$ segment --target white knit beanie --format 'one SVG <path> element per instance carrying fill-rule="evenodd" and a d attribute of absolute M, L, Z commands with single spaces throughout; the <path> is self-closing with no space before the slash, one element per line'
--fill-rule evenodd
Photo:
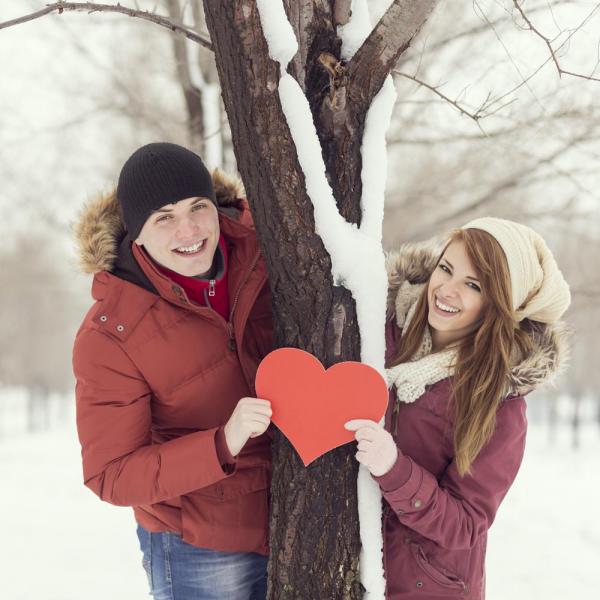
<path fill-rule="evenodd" d="M 515 319 L 518 323 L 525 318 L 546 323 L 552 323 L 558 321 L 570 304 L 571 298 L 569 287 L 562 275 L 551 252 L 542 237 L 529 227 L 509 220 L 490 217 L 476 219 L 466 224 L 462 229 L 479 229 L 485 231 L 495 238 L 506 255 L 512 287 L 512 301 Z"/>

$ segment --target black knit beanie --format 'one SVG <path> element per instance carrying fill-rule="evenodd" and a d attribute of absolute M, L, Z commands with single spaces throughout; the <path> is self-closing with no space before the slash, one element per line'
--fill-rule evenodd
<path fill-rule="evenodd" d="M 132 240 L 137 238 L 144 224 L 153 211 L 162 207 L 192 197 L 206 197 L 216 204 L 215 195 L 211 176 L 200 157 L 193 152 L 179 145 L 170 143 L 150 143 L 136 150 L 125 163 L 120 174 L 117 189 L 117 198 L 121 207 L 126 228 Z"/>

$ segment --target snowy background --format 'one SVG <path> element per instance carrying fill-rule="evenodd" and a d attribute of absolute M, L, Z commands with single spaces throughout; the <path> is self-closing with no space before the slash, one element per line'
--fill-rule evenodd
<path fill-rule="evenodd" d="M 49 431 L 26 435 L 18 431 L 25 423 L 12 422 L 9 433 L 3 431 L 0 443 L 0 479 L 2 486 L 0 525 L 5 540 L 0 546 L 0 562 L 3 566 L 3 600 L 81 600 L 139 600 L 148 597 L 145 573 L 142 568 L 132 512 L 128 508 L 116 507 L 101 502 L 82 485 L 80 458 L 73 416 L 69 415 L 68 422 Z M 600 588 L 600 520 L 596 517 L 600 502 L 600 430 L 594 423 L 584 427 L 576 450 L 570 428 L 562 426 L 553 431 L 540 422 L 530 426 L 524 463 L 490 531 L 487 561 L 487 600 L 563 600 L 567 598 L 592 599 Z M 530 417 L 547 412 L 546 398 L 536 396 L 530 400 Z M 5 405 L 20 402 L 17 394 L 1 398 Z M 563 397 L 558 410 L 569 411 L 569 400 Z"/>
<path fill-rule="evenodd" d="M 112 186 L 121 164 L 139 144 L 163 139 L 189 145 L 202 152 L 210 165 L 235 169 L 227 126 L 215 95 L 207 92 L 216 76 L 208 55 L 188 46 L 191 73 L 206 106 L 203 136 L 191 134 L 169 32 L 116 15 L 63 14 L 0 30 L 0 205 L 2 212 L 0 323 L 0 524 L 5 535 L 0 551 L 3 579 L 1 597 L 10 600 L 105 598 L 134 600 L 148 595 L 131 510 L 102 503 L 82 485 L 80 453 L 74 428 L 70 351 L 74 333 L 89 303 L 89 279 L 77 273 L 69 228 L 84 200 Z M 596 257 L 600 251 L 600 83 L 556 74 L 544 43 L 524 28 L 509 0 L 450 2 L 434 14 L 397 69 L 434 86 L 446 99 L 403 76 L 393 78 L 398 95 L 388 139 L 389 167 L 383 242 L 390 248 L 405 240 L 422 239 L 484 213 L 513 218 L 532 224 L 548 238 L 575 294 L 567 319 L 574 334 L 572 362 L 555 389 L 547 388 L 532 396 L 529 403 L 530 430 L 524 464 L 492 527 L 488 552 L 488 600 L 593 598 L 600 588 L 600 523 L 595 514 L 600 503 L 600 371 L 597 367 L 600 288 Z M 569 39 L 557 54 L 567 69 L 597 76 L 600 21 L 597 2 L 542 0 L 525 4 L 536 25 L 558 44 Z M 0 0 L 0 22 L 45 6 L 39 0 Z M 138 5 L 166 14 L 165 2 L 139 1 Z"/>

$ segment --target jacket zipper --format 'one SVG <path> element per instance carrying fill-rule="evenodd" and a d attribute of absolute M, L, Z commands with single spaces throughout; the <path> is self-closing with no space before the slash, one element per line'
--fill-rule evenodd
<path fill-rule="evenodd" d="M 212 309 L 214 310 L 210 302 L 208 296 L 206 288 L 204 291 L 204 298 L 207 306 Z"/>
<path fill-rule="evenodd" d="M 233 328 L 233 317 L 235 309 L 237 306 L 241 291 L 254 270 L 260 257 L 260 253 L 257 252 L 252 263 L 250 268 L 247 272 L 245 277 L 236 292 L 232 305 L 229 318 L 227 325 L 229 333 L 229 347 L 231 351 L 236 351 L 236 345 L 235 336 Z"/>

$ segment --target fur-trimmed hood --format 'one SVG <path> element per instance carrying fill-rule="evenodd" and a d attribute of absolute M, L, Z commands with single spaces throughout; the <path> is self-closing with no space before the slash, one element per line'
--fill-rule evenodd
<path fill-rule="evenodd" d="M 85 273 L 93 274 L 103 271 L 111 271 L 115 263 L 118 253 L 119 244 L 126 232 L 121 218 L 115 190 L 98 196 L 87 203 L 74 226 L 74 236 L 78 251 L 80 269 Z M 241 180 L 237 177 L 229 175 L 219 170 L 215 170 L 212 174 L 213 183 L 219 211 L 232 216 L 241 212 L 243 205 L 244 189 Z"/>
<path fill-rule="evenodd" d="M 525 319 L 521 323 L 521 327 L 530 337 L 533 347 L 532 351 L 520 360 L 516 360 L 512 368 L 508 385 L 514 392 L 521 394 L 529 393 L 543 384 L 552 380 L 564 365 L 568 357 L 568 335 L 564 323 L 546 324 Z M 386 258 L 386 266 L 388 274 L 388 290 L 387 313 L 389 319 L 395 314 L 400 325 L 409 307 L 416 301 L 429 277 L 435 267 L 443 249 L 444 241 L 437 239 L 428 242 L 402 245 L 398 251 L 390 252 Z"/>

